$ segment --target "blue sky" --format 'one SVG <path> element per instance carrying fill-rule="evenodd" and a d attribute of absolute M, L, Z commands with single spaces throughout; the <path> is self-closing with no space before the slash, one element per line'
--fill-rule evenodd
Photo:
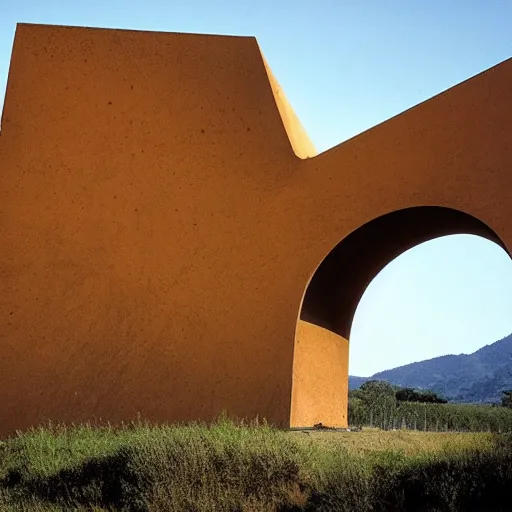
<path fill-rule="evenodd" d="M 143 1 L 0 0 L 0 106 L 3 98 L 16 22 L 24 22 L 151 30 L 256 36 L 264 54 L 317 149 L 323 151 L 512 56 L 512 2 L 508 0 L 442 0 L 418 1 L 362 0 L 199 1 L 147 0 Z M 350 374 L 366 376 L 380 370 L 447 353 L 470 352 L 512 333 L 512 263 L 502 249 L 488 241 L 467 235 L 459 235 L 435 240 L 408 251 L 385 268 L 370 285 L 357 310 L 351 337 Z"/>

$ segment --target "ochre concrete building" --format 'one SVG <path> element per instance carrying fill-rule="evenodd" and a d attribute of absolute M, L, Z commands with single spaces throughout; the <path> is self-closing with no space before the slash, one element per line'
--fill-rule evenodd
<path fill-rule="evenodd" d="M 355 309 L 368 283 L 390 260 L 414 245 L 442 235 L 473 232 L 512 250 L 512 59 L 505 62 L 318 156 L 270 71 L 254 38 L 213 36 L 27 25 L 17 26 L 3 113 L 0 149 L 0 435 L 7 435 L 48 419 L 67 422 L 106 420 L 116 423 L 139 415 L 152 421 L 212 420 L 223 411 L 238 417 L 265 417 L 277 426 L 346 425 L 348 339 Z"/>

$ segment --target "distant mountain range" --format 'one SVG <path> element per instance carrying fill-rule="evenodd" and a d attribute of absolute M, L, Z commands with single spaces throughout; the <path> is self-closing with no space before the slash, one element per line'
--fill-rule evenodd
<path fill-rule="evenodd" d="M 512 389 L 512 334 L 503 339 L 482 348 L 471 354 L 448 355 L 406 365 L 377 373 L 369 377 L 349 376 L 349 389 L 355 389 L 368 380 L 382 380 L 398 386 L 432 390 L 442 395 L 451 402 L 466 403 L 483 403 L 500 402 L 502 391 Z"/>

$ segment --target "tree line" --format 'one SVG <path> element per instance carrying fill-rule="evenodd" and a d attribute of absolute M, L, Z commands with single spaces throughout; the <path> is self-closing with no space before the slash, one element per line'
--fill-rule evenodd
<path fill-rule="evenodd" d="M 348 421 L 350 426 L 359 428 L 365 426 L 376 427 L 387 430 L 392 429 L 411 429 L 425 431 L 471 431 L 512 432 L 512 391 L 505 391 L 501 406 L 491 405 L 451 404 L 443 397 L 434 392 L 394 386 L 384 381 L 366 381 L 360 388 L 349 392 L 348 413 Z"/>

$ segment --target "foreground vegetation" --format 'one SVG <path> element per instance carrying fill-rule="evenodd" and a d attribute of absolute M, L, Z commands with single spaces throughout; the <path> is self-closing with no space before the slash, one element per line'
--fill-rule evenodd
<path fill-rule="evenodd" d="M 166 511 L 334 511 L 509 510 L 512 496 L 512 436 L 486 433 L 476 434 L 365 431 L 361 432 L 287 432 L 275 430 L 265 425 L 236 425 L 225 419 L 213 425 L 154 426 L 140 422 L 120 428 L 79 426 L 70 428 L 56 426 L 34 429 L 7 440 L 0 446 L 0 511 L 119 510 L 139 512 Z"/>

